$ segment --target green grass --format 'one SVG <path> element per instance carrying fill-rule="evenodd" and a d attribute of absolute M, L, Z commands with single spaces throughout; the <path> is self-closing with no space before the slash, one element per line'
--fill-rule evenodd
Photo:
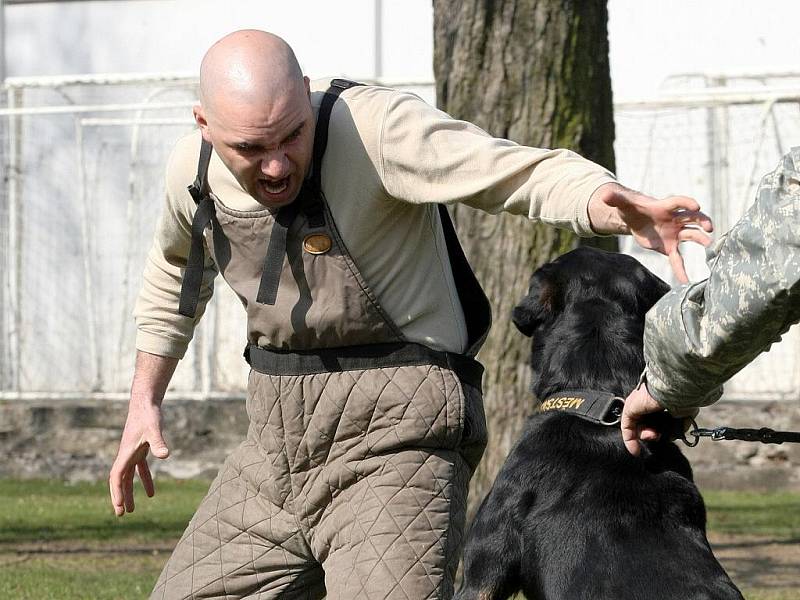
<path fill-rule="evenodd" d="M 173 546 L 208 487 L 208 481 L 156 481 L 156 497 L 148 500 L 140 486 L 136 490 L 136 511 L 117 519 L 111 511 L 106 483 L 67 484 L 51 481 L 0 480 L 0 597 L 18 600 L 106 600 L 146 598 Z M 723 492 L 703 492 L 708 508 L 709 532 L 737 536 L 758 536 L 780 541 L 800 541 L 800 494 L 784 493 L 767 494 Z M 742 582 L 747 600 L 796 600 L 797 590 L 771 589 L 750 589 Z"/>
<path fill-rule="evenodd" d="M 0 598 L 19 600 L 125 600 L 147 598 L 170 552 L 208 488 L 209 482 L 162 480 L 156 481 L 156 496 L 148 499 L 140 485 L 135 488 L 136 507 L 133 513 L 117 518 L 112 512 L 106 483 L 69 484 L 53 481 L 0 480 Z"/>
<path fill-rule="evenodd" d="M 135 511 L 119 519 L 113 514 L 106 483 L 87 483 L 69 484 L 53 481 L 38 481 L 0 480 L 0 549 L 4 544 L 31 542 L 114 540 L 141 543 L 176 539 L 181 534 L 208 487 L 209 483 L 204 481 L 186 481 L 160 480 L 156 482 L 156 496 L 148 499 L 140 485 L 135 488 Z"/>
<path fill-rule="evenodd" d="M 23 561 L 2 566 L 5 557 L 0 553 L 0 597 L 5 599 L 26 600 L 131 600 L 148 596 L 168 554 L 161 554 L 139 556 L 65 555 L 44 557 L 35 556 Z"/>
<path fill-rule="evenodd" d="M 785 492 L 766 494 L 751 492 L 724 492 L 703 492 L 708 512 L 708 531 L 727 534 L 768 536 L 777 539 L 793 539 L 800 540 L 800 494 Z"/>

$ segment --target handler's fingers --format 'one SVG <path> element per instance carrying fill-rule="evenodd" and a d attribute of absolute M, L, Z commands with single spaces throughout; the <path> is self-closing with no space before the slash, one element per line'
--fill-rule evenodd
<path fill-rule="evenodd" d="M 638 422 L 629 415 L 624 412 L 621 419 L 621 428 L 623 440 L 626 448 L 633 456 L 638 456 L 640 452 L 639 435 L 639 429 Z"/>
<path fill-rule="evenodd" d="M 155 490 L 152 476 L 145 457 L 137 465 L 137 470 L 139 477 L 142 482 L 145 492 L 148 497 L 153 497 L 155 493 Z"/>
<path fill-rule="evenodd" d="M 634 456 L 638 456 L 641 452 L 639 441 L 638 432 L 636 428 L 633 429 L 631 434 L 629 432 L 626 436 L 626 431 L 623 427 L 623 440 L 626 448 L 630 454 Z"/>
<path fill-rule="evenodd" d="M 642 427 L 640 431 L 639 438 L 644 441 L 656 441 L 661 438 L 661 434 L 654 429 L 647 427 Z"/>
<path fill-rule="evenodd" d="M 668 255 L 670 266 L 677 279 L 681 283 L 688 283 L 689 280 L 685 268 L 683 258 L 676 246 Z"/>

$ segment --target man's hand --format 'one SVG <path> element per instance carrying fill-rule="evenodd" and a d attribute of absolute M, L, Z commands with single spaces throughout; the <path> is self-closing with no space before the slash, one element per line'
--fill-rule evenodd
<path fill-rule="evenodd" d="M 621 427 L 623 440 L 628 451 L 634 456 L 638 456 L 640 452 L 639 440 L 648 441 L 656 441 L 660 435 L 656 430 L 641 424 L 641 420 L 648 414 L 665 410 L 648 392 L 644 383 L 642 383 L 630 393 L 625 402 L 621 419 Z"/>
<path fill-rule="evenodd" d="M 138 474 L 148 497 L 152 497 L 155 492 L 154 485 L 147 461 L 148 450 L 152 450 L 153 455 L 160 459 L 168 458 L 169 450 L 161 434 L 161 412 L 159 404 L 135 404 L 131 402 L 118 453 L 110 472 L 109 485 L 113 508 L 116 515 L 121 516 L 134 511 L 133 483 L 135 470 Z"/>
<path fill-rule="evenodd" d="M 713 225 L 710 218 L 701 211 L 697 200 L 683 196 L 672 196 L 659 200 L 628 189 L 616 183 L 609 183 L 598 188 L 590 200 L 589 213 L 593 228 L 599 233 L 630 233 L 639 245 L 666 255 L 677 279 L 682 283 L 688 282 L 682 256 L 679 251 L 679 242 L 692 241 L 707 247 L 711 241 L 709 233 L 713 231 Z M 610 210 L 604 211 L 601 204 Z"/>
<path fill-rule="evenodd" d="M 128 414 L 117 455 L 110 472 L 109 481 L 110 495 L 115 515 L 120 516 L 134 511 L 134 499 L 133 492 L 134 472 L 138 473 L 148 497 L 152 497 L 155 492 L 152 476 L 147 461 L 147 456 L 150 450 L 156 458 L 163 459 L 168 458 L 169 450 L 163 438 L 161 428 L 161 403 L 172 375 L 178 363 L 178 359 L 154 355 L 139 351 L 137 355 Z"/>

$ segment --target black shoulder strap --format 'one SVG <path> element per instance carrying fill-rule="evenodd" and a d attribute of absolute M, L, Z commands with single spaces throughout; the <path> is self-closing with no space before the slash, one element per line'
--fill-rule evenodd
<path fill-rule="evenodd" d="M 205 256 L 203 234 L 206 227 L 211 223 L 214 216 L 214 205 L 208 192 L 207 179 L 207 173 L 213 146 L 203 138 L 200 152 L 196 177 L 188 189 L 197 206 L 192 222 L 191 241 L 190 249 L 181 285 L 178 313 L 191 318 L 195 317 L 204 270 Z"/>
<path fill-rule="evenodd" d="M 192 184 L 187 187 L 196 204 L 199 204 L 202 196 L 207 194 L 207 173 L 213 148 L 211 144 L 203 138 L 202 140 L 198 163 L 196 178 Z"/>
<path fill-rule="evenodd" d="M 332 109 L 341 92 L 352 87 L 363 85 L 359 83 L 343 79 L 332 79 L 329 87 L 326 91 L 319 108 L 315 133 L 313 152 L 312 172 L 311 179 L 313 192 L 321 192 L 321 178 L 322 162 L 327 145 L 329 124 Z"/>
<path fill-rule="evenodd" d="M 438 209 L 457 292 L 465 318 L 468 336 L 467 355 L 474 356 L 480 348 L 488 334 L 492 321 L 491 306 L 466 257 L 456 234 L 452 220 L 445 205 L 439 204 Z"/>
<path fill-rule="evenodd" d="M 468 355 L 474 356 L 484 341 L 491 325 L 491 311 L 490 304 L 467 260 L 456 234 L 453 224 L 446 207 L 439 204 L 438 209 L 457 291 L 465 317 L 468 336 Z M 343 79 L 333 79 L 322 100 L 318 114 L 313 153 L 313 166 L 311 179 L 312 197 L 320 204 L 319 208 L 321 212 L 321 177 L 322 163 L 327 144 L 329 124 L 332 109 L 340 93 L 345 90 L 362 84 Z M 308 203 L 313 207 L 316 201 Z M 313 219 L 309 216 L 310 224 Z"/>

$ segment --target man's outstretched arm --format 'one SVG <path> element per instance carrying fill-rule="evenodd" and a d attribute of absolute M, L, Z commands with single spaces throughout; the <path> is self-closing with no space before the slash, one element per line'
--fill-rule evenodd
<path fill-rule="evenodd" d="M 180 359 L 160 356 L 138 351 L 127 417 L 117 455 L 110 472 L 109 483 L 112 504 L 116 515 L 121 516 L 134 510 L 133 484 L 135 471 L 137 471 L 148 496 L 152 497 L 155 493 L 153 481 L 147 462 L 147 454 L 150 449 L 156 458 L 163 459 L 168 458 L 169 450 L 162 436 L 161 425 L 161 406 L 168 384 Z"/>

